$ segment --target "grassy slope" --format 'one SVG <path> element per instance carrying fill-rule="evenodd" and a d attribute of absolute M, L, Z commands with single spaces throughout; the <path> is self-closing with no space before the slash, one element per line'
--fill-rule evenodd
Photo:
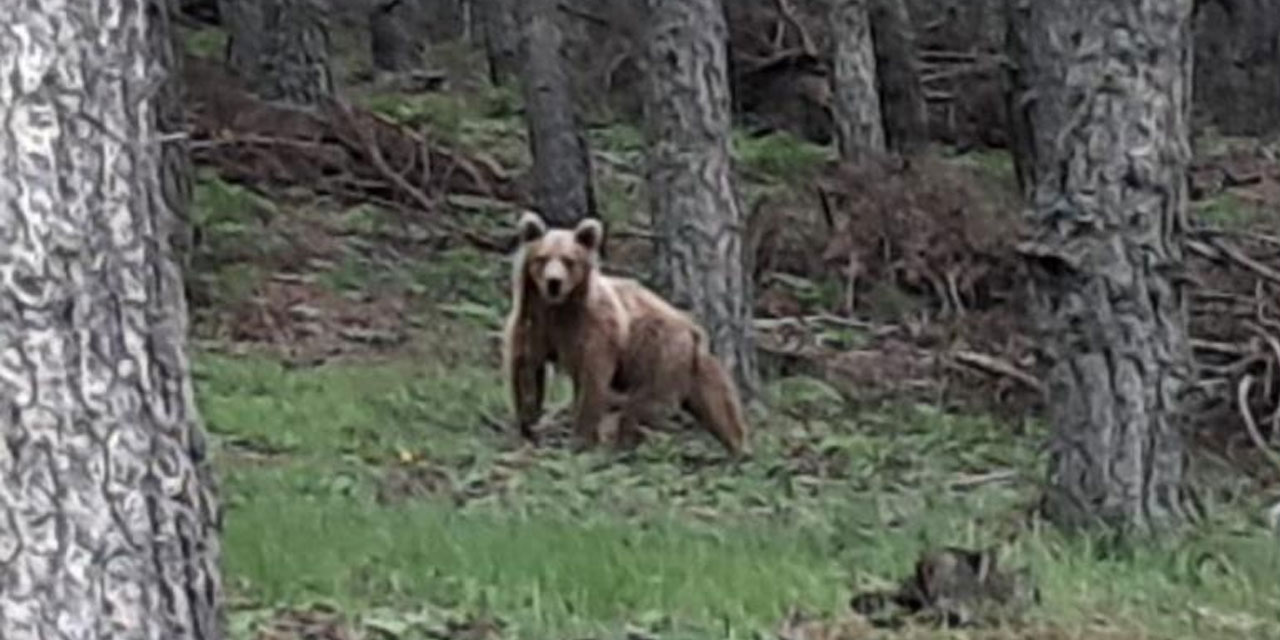
<path fill-rule="evenodd" d="M 577 456 L 553 449 L 529 451 L 495 428 L 508 415 L 491 332 L 504 307 L 503 266 L 467 249 L 373 264 L 361 251 L 334 262 L 318 281 L 340 292 L 372 287 L 412 297 L 419 330 L 401 356 L 296 369 L 262 355 L 198 354 L 196 374 L 200 406 L 213 437 L 227 512 L 224 551 L 237 637 L 246 637 L 272 610 L 330 603 L 365 631 L 423 638 L 450 616 L 496 616 L 505 622 L 507 638 L 617 637 L 631 625 L 671 638 L 742 638 L 774 628 L 790 607 L 840 613 L 852 589 L 886 585 L 907 571 L 920 548 L 934 544 L 982 546 L 1008 541 L 1010 563 L 1031 565 L 1045 597 L 1025 637 L 1087 637 L 1105 626 L 1163 637 L 1227 637 L 1278 632 L 1280 558 L 1271 539 L 1236 506 L 1219 510 L 1217 520 L 1177 546 L 1160 550 L 1125 550 L 1026 527 L 1018 516 L 1037 492 L 1039 427 L 999 424 L 983 418 L 939 415 L 924 407 L 853 411 L 819 383 L 801 379 L 771 381 L 768 415 L 755 414 L 757 459 L 731 469 L 706 436 L 660 437 L 626 460 L 605 451 Z M 521 128 L 504 94 L 489 94 L 479 106 L 449 95 L 406 100 L 374 95 L 368 102 L 392 116 L 434 127 L 510 163 L 525 163 Z M 776 188 L 828 153 L 776 137 L 737 143 L 757 189 Z M 206 176 L 201 187 L 203 219 L 216 221 L 209 242 L 235 245 L 271 235 L 226 215 L 245 210 L 245 197 Z M 643 209 L 634 174 L 610 172 L 600 180 L 604 212 L 615 223 Z M 639 140 L 633 129 L 617 127 L 592 132 L 592 144 L 607 156 L 604 167 L 638 162 Z M 243 266 L 261 256 L 250 250 L 243 262 L 219 265 L 211 286 L 223 297 L 245 296 L 256 276 Z M 370 216 L 321 210 L 350 236 L 373 231 Z M 964 483 L 996 469 L 1022 472 L 1013 482 Z M 976 159 L 1000 179 L 1008 162 L 991 157 Z"/>

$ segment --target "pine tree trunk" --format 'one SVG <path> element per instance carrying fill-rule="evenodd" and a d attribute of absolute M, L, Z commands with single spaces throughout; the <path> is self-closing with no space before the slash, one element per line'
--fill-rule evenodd
<path fill-rule="evenodd" d="M 889 148 L 908 154 L 922 150 L 930 140 L 928 114 L 917 54 L 914 29 L 906 0 L 871 0 L 870 20 L 886 141 Z"/>
<path fill-rule="evenodd" d="M 425 50 L 420 0 L 382 0 L 374 3 L 369 15 L 371 55 L 372 63 L 376 70 L 390 72 L 403 72 L 419 70 L 423 67 Z"/>
<path fill-rule="evenodd" d="M 523 27 L 521 82 L 525 105 L 525 117 L 528 129 L 537 203 L 544 219 L 553 226 L 570 227 L 584 218 L 596 215 L 588 146 L 580 130 L 561 47 L 562 39 L 558 18 L 557 0 L 521 0 L 517 16 Z"/>
<path fill-rule="evenodd" d="M 519 28 L 516 21 L 516 0 L 476 0 L 475 6 L 479 13 L 479 20 L 483 33 L 485 51 L 489 67 L 490 82 L 495 86 L 505 86 L 518 76 L 519 66 Z"/>
<path fill-rule="evenodd" d="M 837 143 L 841 157 L 847 161 L 858 161 L 870 155 L 882 154 L 886 149 L 885 138 L 879 93 L 876 85 L 877 71 L 868 10 L 868 0 L 833 0 L 831 13 L 832 37 L 834 43 L 832 83 L 833 106 Z"/>
<path fill-rule="evenodd" d="M 330 62 L 327 0 L 223 0 L 219 10 L 228 31 L 227 62 L 230 69 L 245 78 L 252 90 L 261 98 L 299 105 L 313 105 L 333 95 L 334 84 Z"/>
<path fill-rule="evenodd" d="M 652 211 L 658 235 L 657 248 L 660 285 L 676 305 L 691 310 L 707 329 L 713 351 L 723 360 L 748 398 L 756 386 L 755 358 L 751 334 L 751 288 L 743 248 L 743 216 L 732 182 L 729 148 L 731 118 L 726 53 L 727 29 L 720 0 L 646 0 L 650 11 L 647 50 L 646 126 L 650 152 L 648 177 Z"/>
<path fill-rule="evenodd" d="M 119 639 L 184 640 L 221 638 L 218 509 L 185 355 L 187 320 L 180 272 L 167 237 L 180 217 L 164 187 L 166 163 L 154 84 L 166 70 L 150 51 L 166 25 L 164 2 L 34 0 L 0 18 L 0 43 L 9 72 L 0 75 L 0 256 L 0 431 L 6 443 L 0 450 L 0 632 L 6 640 L 107 637 Z"/>
<path fill-rule="evenodd" d="M 1191 88 L 1190 18 L 1193 0 L 1164 0 L 1118 4 L 1110 0 L 1033 0 L 1027 17 L 1035 29 L 1023 41 L 1038 64 L 1028 114 L 1035 160 L 1033 237 L 1021 247 L 1032 270 L 1033 310 L 1050 364 L 1050 419 L 1053 435 L 1045 509 L 1051 518 L 1068 527 L 1100 523 L 1126 530 L 1158 532 L 1187 519 L 1183 400 L 1192 380 L 1185 291 L 1181 279 L 1187 193 L 1185 171 L 1189 160 L 1188 125 Z"/>

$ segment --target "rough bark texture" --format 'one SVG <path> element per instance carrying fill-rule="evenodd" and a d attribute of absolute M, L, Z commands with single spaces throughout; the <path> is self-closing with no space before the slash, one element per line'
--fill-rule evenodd
<path fill-rule="evenodd" d="M 557 0 L 521 0 L 517 15 L 522 26 L 521 52 L 523 60 L 521 79 L 533 166 L 534 190 L 543 219 L 555 227 L 571 227 L 584 218 L 596 216 L 589 151 L 579 125 L 561 47 L 561 35 L 558 20 Z"/>
<path fill-rule="evenodd" d="M 0 12 L 0 123 L 0 321 L 0 574 L 0 632 L 6 640 L 93 638 L 172 640 L 220 638 L 217 508 L 185 355 L 187 322 L 181 275 L 167 239 L 178 219 L 163 183 L 164 157 L 155 101 L 157 83 L 167 72 L 150 50 L 165 22 L 148 20 L 164 3 L 99 0 L 95 3 L 31 0 L 19 12 Z"/>
<path fill-rule="evenodd" d="M 1180 274 L 1187 199 L 1185 172 L 1189 159 L 1188 126 L 1191 85 L 1190 0 L 1154 0 L 1138 3 L 1103 0 L 1033 0 L 1026 6 L 1033 31 L 1024 41 L 1042 74 L 1034 78 L 1026 114 L 1032 132 L 1034 191 L 1033 237 L 1021 246 L 1033 274 L 1033 310 L 1049 362 L 1049 411 L 1053 435 L 1045 509 L 1050 518 L 1069 526 L 1101 523 L 1122 529 L 1155 532 L 1186 519 L 1186 502 L 1183 401 L 1192 375 L 1188 346 L 1186 299 Z"/>
<path fill-rule="evenodd" d="M 333 94 L 334 86 L 330 58 L 327 18 L 328 0 L 221 0 L 220 13 L 228 31 L 227 62 L 230 69 L 245 78 L 258 96 L 268 100 L 278 100 L 299 105 L 311 105 Z"/>
<path fill-rule="evenodd" d="M 833 51 L 832 96 L 837 143 L 842 159 L 856 162 L 866 156 L 883 153 L 886 147 L 879 93 L 876 84 L 877 75 L 868 8 L 868 0 L 833 0 L 831 16 Z"/>
<path fill-rule="evenodd" d="M 398 72 L 418 70 L 423 67 L 425 49 L 422 28 L 423 18 L 420 5 L 421 0 L 381 0 L 374 3 L 369 15 L 371 56 L 373 67 L 379 71 Z"/>
<path fill-rule="evenodd" d="M 872 38 L 878 75 L 878 87 L 884 120 L 886 142 L 889 147 L 902 153 L 913 153 L 922 149 L 929 142 L 929 122 L 915 41 L 915 32 L 906 0 L 870 0 Z"/>
<path fill-rule="evenodd" d="M 496 86 L 506 85 L 518 76 L 520 65 L 519 55 L 520 37 L 519 27 L 516 21 L 516 0 L 477 0 L 476 6 L 479 21 L 482 30 L 491 83 Z"/>
<path fill-rule="evenodd" d="M 713 352 L 721 357 L 747 396 L 756 386 L 754 349 L 750 333 L 751 287 L 748 265 L 744 264 L 742 211 L 731 181 L 729 142 L 731 116 L 726 54 L 727 29 L 720 0 L 647 0 L 650 13 L 647 52 L 646 126 L 649 146 L 649 186 L 652 213 L 658 232 L 657 250 L 660 286 L 677 305 L 692 311 L 708 330 Z"/>

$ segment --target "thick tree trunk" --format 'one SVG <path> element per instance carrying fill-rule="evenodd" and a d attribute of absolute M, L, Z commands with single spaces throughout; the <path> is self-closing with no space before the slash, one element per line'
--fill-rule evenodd
<path fill-rule="evenodd" d="M 333 94 L 334 84 L 330 62 L 327 0 L 221 0 L 220 13 L 228 31 L 227 62 L 230 69 L 245 78 L 254 92 L 261 98 L 301 105 L 315 104 Z"/>
<path fill-rule="evenodd" d="M 380 71 L 393 72 L 419 71 L 423 66 L 425 49 L 422 25 L 423 19 L 419 0 L 378 0 L 369 13 L 371 57 L 374 68 Z"/>
<path fill-rule="evenodd" d="M 521 0 L 518 15 L 523 28 L 521 81 L 525 105 L 525 117 L 528 129 L 537 203 L 544 219 L 553 226 L 569 228 L 586 217 L 596 216 L 589 151 L 577 119 L 564 57 L 558 15 L 557 0 Z"/>
<path fill-rule="evenodd" d="M 649 155 L 649 191 L 658 240 L 657 244 L 659 279 L 664 290 L 677 305 L 692 311 L 708 330 L 712 349 L 733 373 L 746 397 L 756 388 L 755 355 L 750 333 L 752 300 L 748 265 L 744 264 L 743 237 L 744 218 L 732 182 L 729 147 L 731 118 L 726 55 L 727 28 L 720 0 L 646 0 L 650 11 L 647 41 L 647 85 L 645 105 Z"/>
<path fill-rule="evenodd" d="M 869 155 L 882 154 L 886 149 L 885 136 L 879 94 L 876 84 L 877 76 L 874 47 L 872 40 L 867 0 L 833 0 L 831 12 L 832 38 L 834 43 L 832 83 L 833 111 L 838 149 L 842 158 L 848 161 L 858 161 Z"/>
<path fill-rule="evenodd" d="M 0 254 L 0 429 L 6 445 L 0 448 L 0 634 L 7 640 L 101 637 L 160 640 L 221 638 L 216 500 L 192 390 L 185 347 L 187 320 L 180 272 L 167 237 L 179 217 L 164 185 L 165 158 L 154 84 L 167 71 L 149 50 L 166 24 L 163 2 L 34 0 L 20 11 L 0 13 L 0 43 L 9 71 L 0 75 Z"/>
<path fill-rule="evenodd" d="M 906 0 L 871 0 L 870 22 L 878 76 L 878 87 L 884 119 L 885 137 L 889 148 L 908 154 L 921 151 L 930 140 L 928 114 L 915 43 L 915 34 Z"/>
<path fill-rule="evenodd" d="M 520 38 L 519 27 L 516 20 L 516 0 L 476 0 L 476 7 L 483 36 L 491 83 L 495 86 L 505 86 L 518 76 L 520 64 L 520 56 L 519 52 Z"/>
<path fill-rule="evenodd" d="M 1187 518 L 1186 501 L 1183 399 L 1193 375 L 1188 345 L 1182 245 L 1187 199 L 1185 172 L 1189 159 L 1188 126 L 1191 85 L 1190 19 L 1193 0 L 1164 0 L 1122 4 L 1109 0 L 1035 0 L 1028 5 L 1032 33 L 1024 40 L 1039 71 L 1026 113 L 1033 135 L 1035 183 L 1033 237 L 1021 246 L 1032 272 L 1033 309 L 1050 363 L 1050 419 L 1053 435 L 1045 509 L 1050 518 L 1068 526 L 1100 523 L 1127 530 L 1158 532 Z"/>

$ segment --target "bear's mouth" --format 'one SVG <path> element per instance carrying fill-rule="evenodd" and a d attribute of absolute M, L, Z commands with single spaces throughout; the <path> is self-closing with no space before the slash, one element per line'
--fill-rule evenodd
<path fill-rule="evenodd" d="M 544 282 L 541 288 L 544 300 L 549 304 L 556 305 L 564 302 L 568 299 L 570 291 L 561 281 Z"/>

